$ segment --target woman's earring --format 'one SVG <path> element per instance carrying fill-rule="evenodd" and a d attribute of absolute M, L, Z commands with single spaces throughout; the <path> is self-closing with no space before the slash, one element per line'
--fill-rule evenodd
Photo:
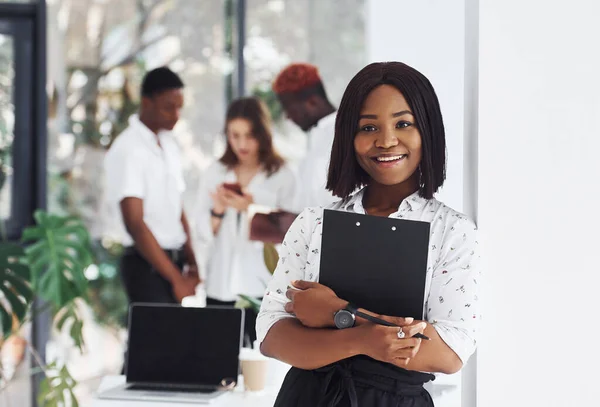
<path fill-rule="evenodd" d="M 419 164 L 418 168 L 419 176 L 419 180 L 418 182 L 420 187 L 423 187 L 424 185 L 423 175 L 421 167 L 421 164 Z"/>

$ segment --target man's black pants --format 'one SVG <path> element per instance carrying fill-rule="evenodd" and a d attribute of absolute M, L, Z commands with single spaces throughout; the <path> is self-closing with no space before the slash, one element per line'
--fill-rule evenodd
<path fill-rule="evenodd" d="M 126 248 L 125 252 L 120 261 L 120 272 L 130 304 L 139 302 L 150 303 L 178 303 L 173 293 L 172 285 L 156 270 L 151 266 L 135 248 Z M 179 270 L 182 270 L 185 262 L 183 250 L 164 250 L 171 260 L 177 266 Z"/>

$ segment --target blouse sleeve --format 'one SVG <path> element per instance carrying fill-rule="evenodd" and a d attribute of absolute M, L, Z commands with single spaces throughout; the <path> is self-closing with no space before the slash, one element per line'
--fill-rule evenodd
<path fill-rule="evenodd" d="M 202 174 L 198 190 L 197 197 L 192 213 L 194 233 L 196 240 L 195 251 L 196 249 L 196 257 L 202 262 L 201 273 L 206 278 L 205 268 L 206 264 L 206 260 L 209 256 L 214 240 L 214 235 L 212 230 L 210 210 L 213 204 L 211 194 L 215 188 L 217 180 L 220 180 L 214 165 L 212 165 Z"/>
<path fill-rule="evenodd" d="M 313 230 L 314 210 L 309 208 L 300 213 L 287 232 L 280 249 L 280 258 L 272 278 L 267 287 L 257 319 L 256 327 L 258 343 L 262 343 L 271 327 L 277 322 L 285 318 L 290 318 L 294 316 L 285 311 L 284 306 L 288 300 L 285 294 L 292 281 L 305 279 L 305 273 L 308 251 Z"/>
<path fill-rule="evenodd" d="M 461 359 L 464 364 L 476 349 L 477 328 L 480 317 L 478 302 L 478 279 L 480 274 L 479 263 L 479 245 L 477 239 L 477 228 L 473 222 L 462 216 L 457 216 L 457 220 L 447 227 L 439 256 L 434 267 L 430 291 L 427 303 L 427 319 L 434 327 L 442 339 Z"/>
<path fill-rule="evenodd" d="M 296 178 L 292 170 L 284 166 L 281 170 L 281 183 L 280 187 L 278 191 L 277 203 L 277 207 L 286 210 L 291 211 L 294 209 L 294 205 L 296 190 Z"/>

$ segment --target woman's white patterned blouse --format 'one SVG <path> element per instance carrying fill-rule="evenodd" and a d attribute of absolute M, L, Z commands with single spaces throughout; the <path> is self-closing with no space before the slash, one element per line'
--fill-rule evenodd
<path fill-rule="evenodd" d="M 473 221 L 435 199 L 427 200 L 415 193 L 404 200 L 398 210 L 389 217 L 430 222 L 431 226 L 424 308 L 426 320 L 433 325 L 446 344 L 465 362 L 475 350 L 478 322 L 480 318 L 478 302 L 479 255 L 476 226 Z M 294 317 L 284 310 L 285 292 L 292 280 L 318 281 L 321 243 L 323 208 L 307 208 L 298 217 L 290 228 L 281 247 L 281 256 L 273 277 L 268 285 L 257 321 L 257 334 L 259 343 L 263 341 L 269 330 L 276 322 L 284 318 Z M 365 214 L 362 203 L 364 189 L 347 199 L 331 205 L 329 209 Z"/>

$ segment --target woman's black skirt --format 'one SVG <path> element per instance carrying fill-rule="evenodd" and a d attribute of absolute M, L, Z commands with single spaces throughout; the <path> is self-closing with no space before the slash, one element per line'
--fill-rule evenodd
<path fill-rule="evenodd" d="M 427 373 L 410 371 L 363 356 L 358 356 L 350 359 L 343 360 L 316 370 L 304 370 L 292 367 L 286 376 L 275 403 L 275 407 L 399 407 L 430 407 L 434 405 L 429 393 L 422 387 L 424 383 L 434 380 L 434 375 Z"/>

